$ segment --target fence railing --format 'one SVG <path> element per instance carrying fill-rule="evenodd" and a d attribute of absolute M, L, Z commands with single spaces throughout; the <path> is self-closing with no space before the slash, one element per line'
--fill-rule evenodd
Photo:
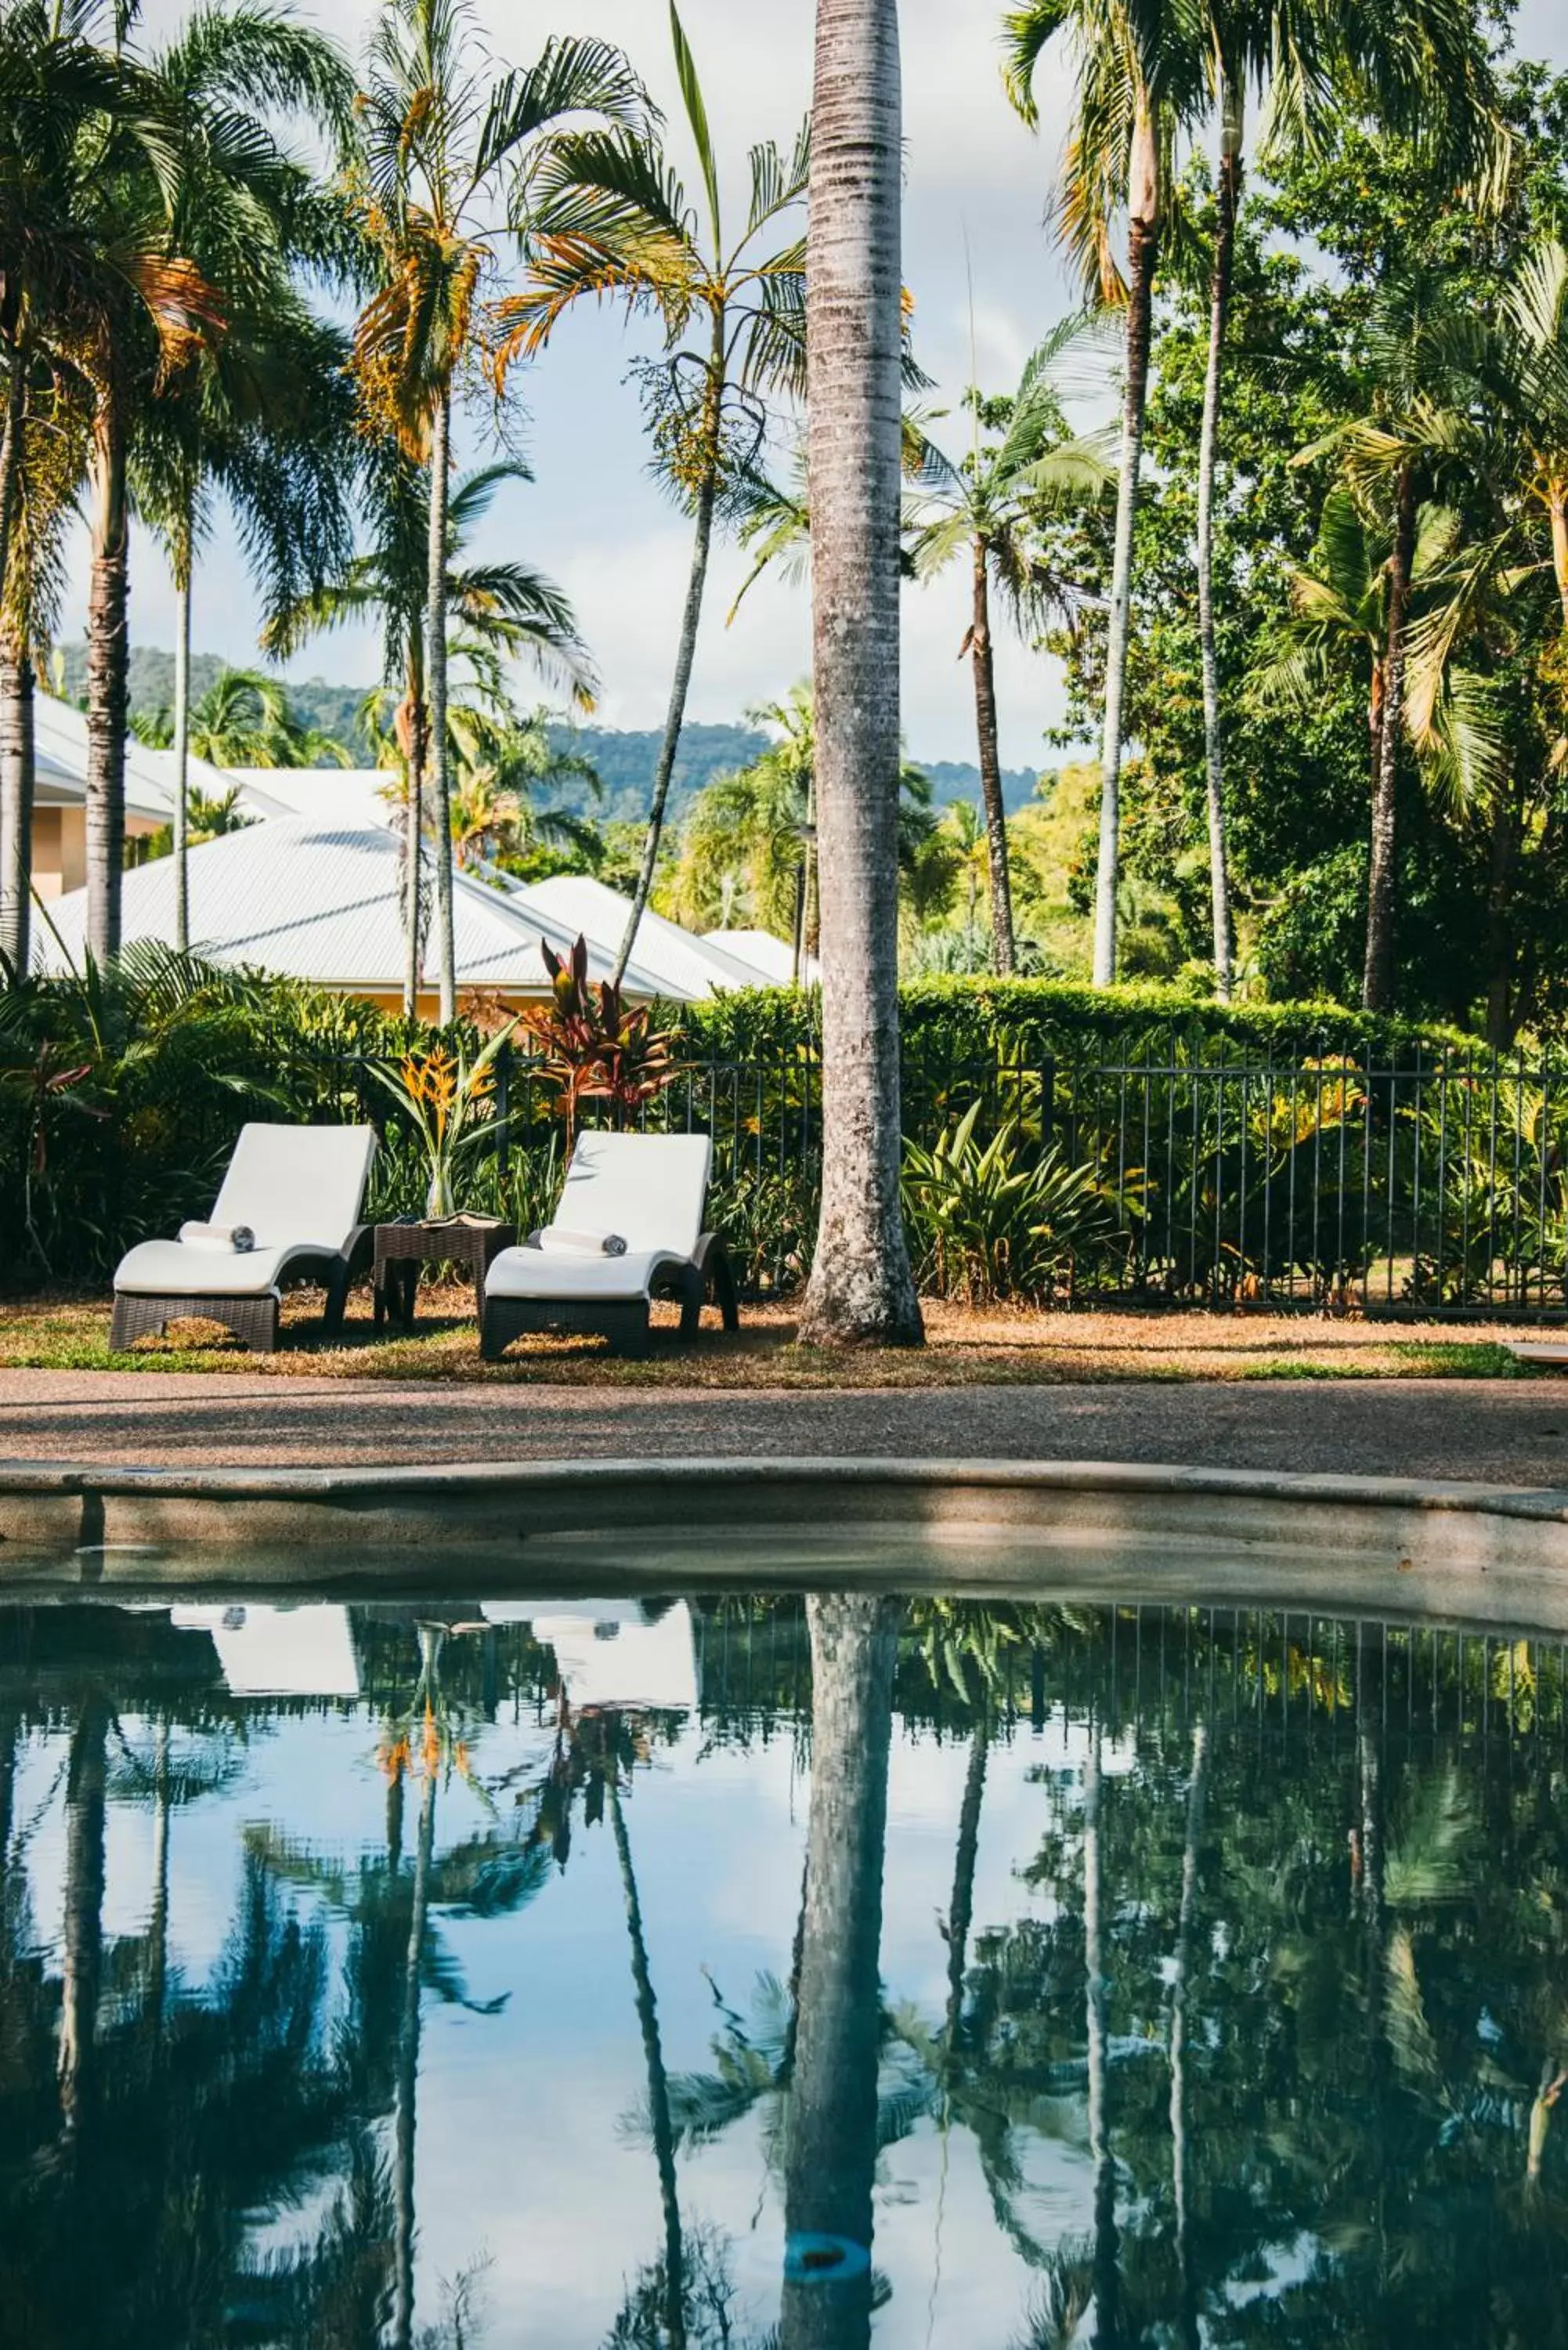
<path fill-rule="evenodd" d="M 1389 1063 L 1326 1046 L 1288 1056 L 1162 1054 L 954 1056 L 917 1041 L 905 1050 L 903 1130 L 928 1147 L 977 1100 L 981 1139 L 1006 1127 L 1019 1165 L 1037 1164 L 1047 1153 L 1094 1170 L 1115 1211 L 1091 1249 L 1065 1267 L 1062 1288 L 1075 1298 L 1233 1306 L 1338 1305 L 1395 1315 L 1568 1315 L 1568 1074 L 1481 1052 Z M 729 1233 L 753 1293 L 788 1288 L 807 1270 L 821 1172 L 821 1067 L 814 1049 L 761 1059 L 693 1061 L 637 1118 L 647 1130 L 707 1131 L 714 1138 L 714 1215 Z M 497 1146 L 474 1172 L 483 1200 L 527 1222 L 546 1216 L 558 1178 L 562 1132 L 554 1087 L 537 1062 L 508 1047 L 496 1063 Z M 365 1062 L 339 1054 L 308 1063 L 316 1100 L 356 1108 L 389 1131 L 379 1181 L 383 1204 L 407 1178 L 398 1148 L 396 1111 Z"/>

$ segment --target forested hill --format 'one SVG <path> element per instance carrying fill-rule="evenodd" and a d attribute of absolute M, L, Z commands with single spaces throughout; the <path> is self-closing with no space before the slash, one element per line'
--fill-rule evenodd
<path fill-rule="evenodd" d="M 554 730 L 556 741 L 592 764 L 603 786 L 602 801 L 581 801 L 600 821 L 639 820 L 647 811 L 660 739 L 658 732 L 563 726 Z M 742 724 L 692 724 L 685 726 L 672 785 L 671 814 L 677 817 L 692 795 L 719 774 L 747 765 L 767 746 L 767 733 Z M 358 727 L 358 712 L 369 689 L 315 680 L 288 682 L 289 702 L 301 720 L 369 761 L 372 754 Z M 161 648 L 137 646 L 130 655 L 130 701 L 133 711 L 155 711 L 172 702 L 173 654 Z M 921 761 L 914 761 L 929 775 L 937 806 L 980 796 L 979 770 L 963 763 Z M 61 655 L 64 692 L 75 701 L 86 691 L 86 646 L 71 645 Z M 1015 768 L 1003 773 L 1004 797 L 1010 812 L 1025 805 L 1034 794 L 1035 772 Z M 229 665 L 210 654 L 194 654 L 192 663 L 192 695 L 199 699 Z M 568 784 L 551 795 L 565 806 L 579 796 Z"/>

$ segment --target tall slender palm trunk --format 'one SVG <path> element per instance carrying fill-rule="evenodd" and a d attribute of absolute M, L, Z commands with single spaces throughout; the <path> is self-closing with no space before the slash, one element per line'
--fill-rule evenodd
<path fill-rule="evenodd" d="M 820 1224 L 799 1334 L 807 1342 L 919 1343 L 924 1334 L 903 1228 L 900 1200 L 901 1116 L 898 1048 L 897 821 L 899 783 L 900 276 L 901 104 L 897 0 L 817 0 L 806 280 L 808 418 L 822 1010 L 824 1155 Z"/>
<path fill-rule="evenodd" d="M 1560 598 L 1563 631 L 1568 634 L 1568 483 L 1555 483 L 1548 501 L 1553 574 Z"/>
<path fill-rule="evenodd" d="M 1371 825 L 1371 843 L 1363 1004 L 1367 1011 L 1386 1012 L 1392 1007 L 1394 973 L 1394 931 L 1397 879 L 1396 856 L 1397 785 L 1406 668 L 1406 623 L 1416 536 L 1417 501 L 1414 470 L 1407 464 L 1398 475 L 1394 546 L 1390 561 L 1386 638 Z"/>
<path fill-rule="evenodd" d="M 1177 2252 L 1180 2279 L 1180 2336 L 1186 2350 L 1199 2350 L 1200 2339 L 1190 2247 L 1189 2162 L 1187 2060 L 1189 1986 L 1197 1909 L 1198 1869 L 1205 1802 L 1208 1732 L 1200 1722 L 1193 1733 L 1169 2037 L 1169 2112 L 1172 2148 L 1173 2196 Z"/>
<path fill-rule="evenodd" d="M 404 698 L 395 723 L 405 766 L 403 908 L 405 961 L 403 992 L 403 1012 L 410 1021 L 417 1017 L 422 963 L 424 908 L 422 879 L 424 781 L 428 760 L 429 733 L 422 642 L 417 629 L 406 660 Z"/>
<path fill-rule="evenodd" d="M 450 475 L 450 393 L 444 393 L 437 402 L 431 434 L 426 660 L 429 708 L 428 770 L 430 811 L 434 838 L 433 874 L 437 941 L 439 1018 L 444 1027 L 456 1017 L 456 993 L 452 870 L 447 730 L 448 662 L 446 615 Z"/>
<path fill-rule="evenodd" d="M 987 830 L 992 937 L 992 967 L 998 976 L 1012 976 L 1016 960 L 1010 879 L 1008 838 L 1000 762 L 993 648 L 989 608 L 989 551 L 983 536 L 974 539 L 972 553 L 972 608 L 969 641 L 975 697 L 978 754 Z"/>
<path fill-rule="evenodd" d="M 726 357 L 726 314 L 722 305 L 715 309 L 710 365 L 709 413 L 704 425 L 706 454 L 696 502 L 691 561 L 666 720 L 658 757 L 642 855 L 631 908 L 612 974 L 617 984 L 622 982 L 652 889 L 671 781 L 681 735 L 703 604 L 716 504 L 720 457 L 721 403 Z"/>
<path fill-rule="evenodd" d="M 33 817 L 36 772 L 34 673 L 27 650 L 8 628 L 0 638 L 0 950 L 16 972 L 25 976 L 30 961 Z"/>
<path fill-rule="evenodd" d="M 392 2335 L 393 2350 L 411 2350 L 415 2293 L 417 2095 L 420 2056 L 421 1975 L 434 1842 L 437 1782 L 435 1771 L 427 1763 L 422 1782 L 410 1927 L 405 1962 L 403 2011 L 400 2038 L 396 2100 L 393 2195 L 394 2235 Z"/>
<path fill-rule="evenodd" d="M 1096 2343 L 1113 2350 L 1120 2340 L 1119 2246 L 1116 2215 L 1116 2169 L 1110 2144 L 1107 2111 L 1108 2063 L 1106 1978 L 1104 1939 L 1101 1825 L 1102 1787 L 1101 1728 L 1097 1721 L 1092 1726 L 1085 1770 L 1084 1842 L 1083 1855 L 1086 1995 L 1087 2127 L 1094 2181 Z"/>
<path fill-rule="evenodd" d="M 608 1772 L 608 1805 L 620 1874 L 631 1953 L 634 1988 L 649 2085 L 649 2117 L 659 2178 L 664 2230 L 665 2350 L 685 2350 L 686 2339 L 683 2236 L 675 2160 L 675 2140 L 665 2064 L 632 1855 L 612 1758 Z"/>
<path fill-rule="evenodd" d="M 100 399 L 96 414 L 90 471 L 93 510 L 88 619 L 87 825 L 87 949 L 100 964 L 115 957 L 119 950 L 125 827 L 124 778 L 128 696 L 128 515 L 125 431 L 119 399 L 112 390 Z"/>
<path fill-rule="evenodd" d="M 879 1951 L 897 1617 L 893 1604 L 872 1596 L 813 1596 L 807 1603 L 812 1655 L 812 1752 L 806 1887 L 801 1942 L 797 2022 L 785 2157 L 786 2261 L 779 2350 L 863 2350 L 869 2338 L 872 2307 L 872 2198 L 877 2153 Z"/>
<path fill-rule="evenodd" d="M 107 1781 L 106 1751 L 110 1710 L 99 1692 L 91 1691 L 82 1700 L 71 1740 L 67 1774 L 62 1986 L 57 2061 L 57 2079 L 62 2124 L 67 2136 L 78 2136 L 93 2087 L 93 2060 L 102 1969 Z"/>
<path fill-rule="evenodd" d="M 190 946 L 189 869 L 189 762 L 191 679 L 192 527 L 189 509 L 185 518 L 184 542 L 176 568 L 177 609 L 174 661 L 172 856 L 174 860 L 175 918 L 175 945 L 182 952 Z"/>
<path fill-rule="evenodd" d="M 1139 101 L 1130 174 L 1128 286 L 1125 352 L 1126 376 L 1108 630 L 1102 754 L 1102 788 L 1096 901 L 1093 977 L 1096 987 L 1110 986 L 1116 977 L 1117 889 L 1119 874 L 1119 803 L 1135 525 L 1150 356 L 1153 288 L 1159 245 L 1159 169 L 1154 123 L 1146 101 Z"/>
<path fill-rule="evenodd" d="M 1223 360 L 1232 276 L 1235 228 L 1241 184 L 1245 88 L 1227 75 L 1222 96 L 1215 233 L 1210 285 L 1210 320 L 1197 484 L 1197 563 L 1205 738 L 1205 777 L 1210 868 L 1212 946 L 1216 994 L 1221 1002 L 1229 1001 L 1231 985 L 1231 931 L 1223 782 L 1223 745 L 1213 588 L 1213 523 L 1217 449 Z"/>
<path fill-rule="evenodd" d="M 149 1928 L 151 1950 L 147 2007 L 152 2028 L 151 2043 L 154 2059 L 161 2046 L 167 1998 L 171 1829 L 172 1801 L 170 1765 L 170 1731 L 167 1715 L 160 1720 L 156 1738 L 154 1770 L 154 1813 L 152 1898 Z"/>
<path fill-rule="evenodd" d="M 972 1733 L 955 1851 L 954 1883 L 948 1920 L 949 1993 L 944 2039 L 948 2064 L 952 2066 L 961 2027 L 968 1939 L 972 1918 L 974 1880 L 978 1857 L 979 1835 L 990 1742 L 990 1721 L 983 1712 Z"/>
<path fill-rule="evenodd" d="M 27 367 L 14 319 L 0 325 L 0 352 L 5 370 L 5 397 L 4 423 L 0 430 L 0 596 L 4 595 L 9 561 L 10 545 L 18 500 L 25 417 Z"/>

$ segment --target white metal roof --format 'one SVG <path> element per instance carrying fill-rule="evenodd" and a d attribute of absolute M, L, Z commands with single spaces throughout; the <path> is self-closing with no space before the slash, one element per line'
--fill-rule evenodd
<path fill-rule="evenodd" d="M 196 846 L 189 852 L 190 934 L 193 947 L 221 963 L 260 968 L 322 985 L 363 993 L 397 993 L 404 966 L 400 850 L 397 837 L 384 827 L 280 816 Z M 458 986 L 543 995 L 547 988 L 540 939 L 566 958 L 581 927 L 587 940 L 590 978 L 608 977 L 619 946 L 619 929 L 595 931 L 536 891 L 500 890 L 454 867 L 452 887 Z M 122 894 L 122 939 L 173 941 L 174 865 L 162 858 L 125 873 Z M 61 947 L 79 964 L 85 941 L 87 892 L 78 889 L 52 903 L 49 923 L 36 924 L 35 962 L 42 969 L 59 966 Z M 697 966 L 697 984 L 679 985 L 666 964 L 656 971 L 639 954 L 627 970 L 629 993 L 687 999 L 712 993 L 711 973 Z M 424 980 L 429 985 L 434 965 L 427 941 Z"/>
<path fill-rule="evenodd" d="M 673 1000 L 701 1000 L 718 993 L 758 986 L 759 971 L 649 909 L 639 923 L 627 981 L 636 993 L 654 993 Z M 514 900 L 542 923 L 552 922 L 574 938 L 579 933 L 606 951 L 613 963 L 633 907 L 630 898 L 590 876 L 562 874 L 536 883 L 510 885 Z M 631 976 L 634 968 L 645 974 L 645 984 L 639 987 Z"/>
<path fill-rule="evenodd" d="M 71 704 L 42 692 L 36 697 L 34 720 L 36 752 L 36 796 L 39 806 L 79 804 L 85 798 L 88 761 L 87 716 Z M 128 816 L 162 824 L 170 820 L 172 807 L 172 759 L 170 752 L 149 749 L 129 735 L 126 743 L 126 804 Z M 238 777 L 193 756 L 187 763 L 190 786 L 213 798 L 227 792 Z M 284 803 L 263 785 L 245 788 L 245 801 L 258 816 L 273 816 L 284 811 Z"/>
<path fill-rule="evenodd" d="M 753 967 L 766 984 L 784 987 L 794 983 L 794 950 L 791 944 L 759 928 L 716 930 L 704 934 L 704 943 L 734 960 Z M 804 958 L 802 976 L 805 984 L 814 984 L 820 974 L 815 957 Z"/>
<path fill-rule="evenodd" d="M 235 767 L 226 770 L 227 780 L 241 786 L 244 804 L 256 806 L 258 813 L 296 815 L 340 825 L 396 827 L 400 814 L 384 795 L 398 785 L 395 772 L 375 768 L 263 768 Z"/>

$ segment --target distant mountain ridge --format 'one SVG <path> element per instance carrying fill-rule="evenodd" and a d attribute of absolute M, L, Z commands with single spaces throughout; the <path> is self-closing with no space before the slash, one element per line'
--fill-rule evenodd
<path fill-rule="evenodd" d="M 573 784 L 561 791 L 561 804 L 607 821 L 640 821 L 647 812 L 660 740 L 659 732 L 563 725 L 551 729 L 556 743 L 591 764 L 603 785 L 603 797 L 592 800 L 583 785 Z M 684 728 L 671 785 L 670 812 L 677 818 L 692 796 L 715 776 L 752 763 L 768 745 L 768 734 L 746 724 L 690 723 Z M 369 764 L 374 749 L 359 726 L 358 714 L 370 689 L 316 680 L 286 681 L 290 701 L 303 721 L 347 747 L 357 759 Z M 161 648 L 134 645 L 130 655 L 130 701 L 133 711 L 169 707 L 173 696 L 173 653 Z M 981 795 L 978 768 L 963 763 L 919 761 L 914 761 L 929 778 L 938 806 Z M 86 647 L 78 642 L 60 649 L 64 691 L 74 700 L 86 691 Z M 1004 802 L 1011 812 L 1030 802 L 1035 791 L 1036 770 L 1003 770 Z M 198 652 L 192 657 L 192 697 L 200 698 L 232 663 Z"/>

